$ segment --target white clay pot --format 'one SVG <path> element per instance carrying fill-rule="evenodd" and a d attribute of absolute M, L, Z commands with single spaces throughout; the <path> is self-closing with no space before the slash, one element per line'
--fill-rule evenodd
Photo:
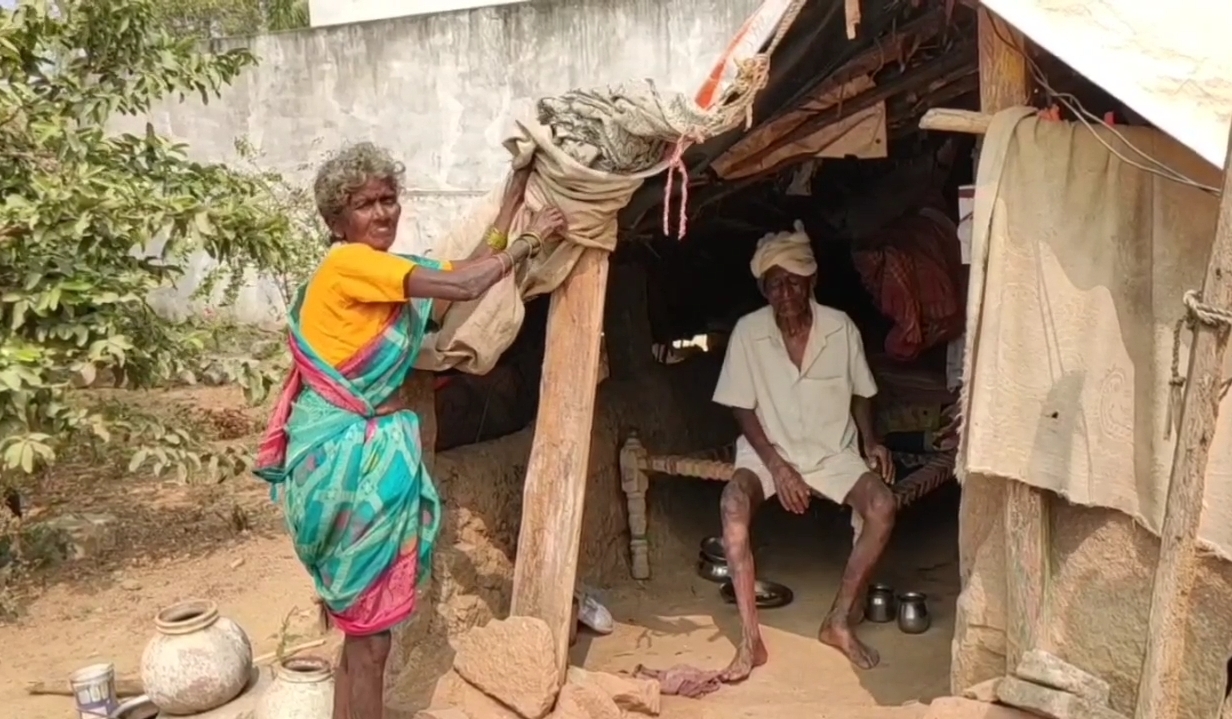
<path fill-rule="evenodd" d="M 284 659 L 274 667 L 274 679 L 258 700 L 254 719 L 332 719 L 335 685 L 331 664 L 325 659 L 314 657 Z"/>
<path fill-rule="evenodd" d="M 252 647 L 244 631 L 234 622 L 220 615 L 215 603 L 203 600 L 193 600 L 174 605 L 160 612 L 155 619 L 157 633 L 146 646 L 141 660 L 141 677 L 147 697 L 166 715 L 183 716 L 212 710 L 232 701 L 244 691 L 252 676 Z"/>

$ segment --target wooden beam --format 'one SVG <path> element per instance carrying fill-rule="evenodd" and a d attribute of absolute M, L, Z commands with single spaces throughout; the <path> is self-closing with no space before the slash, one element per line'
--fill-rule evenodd
<path fill-rule="evenodd" d="M 981 112 L 942 108 L 932 108 L 925 112 L 919 123 L 920 129 L 982 135 L 986 133 L 991 122 L 992 115 Z"/>
<path fill-rule="evenodd" d="M 956 47 L 949 52 L 906 71 L 901 75 L 836 104 L 828 107 L 810 116 L 794 128 L 768 143 L 760 152 L 729 168 L 729 173 L 734 173 L 763 157 L 810 136 L 814 133 L 842 119 L 856 114 L 902 92 L 944 78 L 952 81 L 974 71 L 974 49 L 968 45 Z"/>
<path fill-rule="evenodd" d="M 1178 436 L 1173 459 L 1162 526 L 1160 551 L 1153 585 L 1145 657 L 1140 680 L 1135 719 L 1174 719 L 1180 715 L 1181 700 L 1189 692 L 1180 680 L 1189 628 L 1197 561 L 1197 532 L 1202 512 L 1206 470 L 1221 399 L 1222 373 L 1230 329 L 1226 323 L 1210 324 L 1195 320 L 1188 369 L 1186 376 Z M 1232 308 L 1232 145 L 1230 141 L 1215 232 L 1201 295 L 1207 305 L 1220 309 Z"/>
<path fill-rule="evenodd" d="M 535 433 L 527 468 L 513 585 L 512 614 L 542 618 L 554 632 L 557 665 L 563 680 L 566 671 L 570 621 L 577 569 L 600 356 L 600 345 L 609 262 L 608 252 L 587 248 L 565 282 L 553 294 L 547 322 L 546 345 Z"/>
<path fill-rule="evenodd" d="M 1007 674 L 1012 674 L 1025 651 L 1038 646 L 1049 576 L 1048 559 L 1048 497 L 1044 491 L 1016 481 L 1009 481 L 1004 512 L 1006 559 Z M 1028 104 L 1031 90 L 1029 71 L 1022 52 L 1025 46 L 1022 36 L 986 9 L 978 10 L 978 34 L 981 110 L 990 115 L 1007 108 Z"/>

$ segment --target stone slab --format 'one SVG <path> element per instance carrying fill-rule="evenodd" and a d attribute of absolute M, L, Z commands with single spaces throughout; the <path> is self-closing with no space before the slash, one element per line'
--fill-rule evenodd
<path fill-rule="evenodd" d="M 1107 706 L 1061 690 L 1032 683 L 1016 677 L 1005 677 L 997 688 L 998 700 L 1010 706 L 1017 707 L 1050 719 L 1128 719 Z"/>
<path fill-rule="evenodd" d="M 1025 653 L 1014 673 L 1019 679 L 1067 692 L 1086 699 L 1097 704 L 1108 705 L 1110 690 L 1109 683 L 1094 675 L 1041 650 L 1034 649 Z"/>

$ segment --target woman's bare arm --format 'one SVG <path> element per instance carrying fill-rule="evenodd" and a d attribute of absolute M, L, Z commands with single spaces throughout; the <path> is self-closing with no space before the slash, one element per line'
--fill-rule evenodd
<path fill-rule="evenodd" d="M 405 290 L 407 298 L 422 298 L 452 301 L 467 301 L 475 299 L 497 282 L 504 273 L 505 267 L 495 256 L 491 255 L 445 271 L 433 270 L 423 267 L 417 267 L 406 275 Z"/>
<path fill-rule="evenodd" d="M 417 267 L 406 275 L 403 283 L 407 298 L 422 298 L 452 301 L 469 301 L 479 297 L 503 277 L 513 266 L 533 253 L 536 248 L 526 241 L 515 241 L 503 252 L 475 260 L 463 266 L 443 271 Z"/>
<path fill-rule="evenodd" d="M 531 168 L 531 166 L 515 171 L 511 177 L 496 218 L 492 227 L 503 236 L 507 237 L 515 215 L 522 203 Z M 495 253 L 495 249 L 488 244 L 485 232 L 485 240 L 480 242 L 478 247 L 469 258 L 452 262 L 453 271 L 457 271 L 486 258 L 490 257 Z"/>

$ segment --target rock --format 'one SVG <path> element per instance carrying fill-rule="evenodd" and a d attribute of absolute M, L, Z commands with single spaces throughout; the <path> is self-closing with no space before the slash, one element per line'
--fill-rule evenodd
<path fill-rule="evenodd" d="M 996 690 L 1002 679 L 1001 677 L 997 677 L 972 686 L 962 691 L 963 698 L 986 703 L 992 703 L 997 701 Z"/>
<path fill-rule="evenodd" d="M 422 710 L 416 714 L 414 719 L 473 719 L 464 711 L 457 708 L 450 707 L 450 708 Z"/>
<path fill-rule="evenodd" d="M 42 526 L 46 529 L 60 536 L 64 545 L 66 559 L 77 560 L 97 555 L 115 544 L 115 531 L 116 519 L 113 515 L 94 513 L 83 513 L 79 515 L 66 515 L 50 520 Z"/>
<path fill-rule="evenodd" d="M 541 619 L 520 616 L 502 620 L 495 620 L 482 627 L 475 628 L 458 637 L 455 644 L 454 670 L 470 684 L 515 710 L 525 719 L 542 719 L 551 710 L 561 685 L 555 662 L 555 648 L 551 630 Z"/>
<path fill-rule="evenodd" d="M 121 589 L 132 592 L 139 591 L 142 589 L 141 583 L 135 580 L 128 579 L 120 582 Z"/>
<path fill-rule="evenodd" d="M 181 384 L 189 386 L 196 385 L 198 381 L 195 373 L 190 370 L 185 369 L 178 373 L 177 379 Z"/>
<path fill-rule="evenodd" d="M 622 711 L 611 698 L 594 684 L 580 684 L 567 683 L 560 691 L 555 709 L 550 719 L 621 719 Z"/>
<path fill-rule="evenodd" d="M 657 681 L 621 676 L 604 672 L 594 672 L 576 667 L 569 667 L 566 679 L 567 683 L 579 686 L 594 686 L 609 696 L 620 709 L 655 716 L 659 716 L 661 704 L 660 686 Z"/>
<path fill-rule="evenodd" d="M 221 386 L 227 384 L 229 378 L 225 368 L 217 363 L 213 363 L 201 373 L 201 379 L 206 386 Z"/>
<path fill-rule="evenodd" d="M 997 691 L 999 701 L 1010 706 L 1018 707 L 1050 719 L 1126 719 L 1123 715 L 1102 704 L 1097 703 L 1067 692 L 1036 684 L 1014 677 L 1007 677 L 1002 680 Z"/>
<path fill-rule="evenodd" d="M 1109 683 L 1046 652 L 1037 649 L 1025 652 L 1014 673 L 1018 678 L 1037 684 L 1067 692 L 1101 705 L 1106 705 L 1109 700 L 1110 688 Z"/>
<path fill-rule="evenodd" d="M 453 709 L 459 710 L 466 719 L 521 719 L 517 713 L 471 685 L 454 671 L 450 671 L 440 679 L 428 711 L 443 711 Z M 439 719 L 454 719 L 449 715 L 443 715 Z"/>
<path fill-rule="evenodd" d="M 1039 719 L 1032 715 L 1018 709 L 956 697 L 942 697 L 932 701 L 923 719 Z"/>

